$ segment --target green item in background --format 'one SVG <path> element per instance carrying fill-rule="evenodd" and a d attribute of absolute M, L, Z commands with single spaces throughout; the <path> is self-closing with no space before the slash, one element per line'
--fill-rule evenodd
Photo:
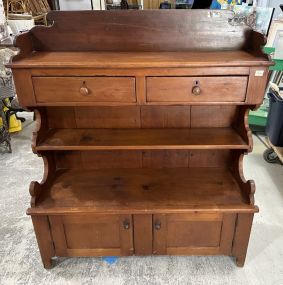
<path fill-rule="evenodd" d="M 272 59 L 275 63 L 276 64 L 272 66 L 271 65 L 269 69 L 271 70 L 278 71 L 282 71 L 283 69 L 283 59 Z M 264 46 L 263 51 L 266 54 L 270 54 L 275 52 L 275 48 L 273 47 L 265 47 Z"/>
<path fill-rule="evenodd" d="M 265 132 L 265 128 L 267 123 L 268 112 L 269 108 L 269 99 L 265 98 L 262 105 L 256 110 L 255 111 L 251 111 L 250 110 L 248 119 L 249 125 L 250 127 L 253 132 Z"/>
<path fill-rule="evenodd" d="M 266 127 L 268 112 L 268 102 L 266 98 L 263 103 L 258 110 L 249 112 L 249 119 L 248 119 L 250 127 L 254 132 L 257 131 L 264 132 Z M 283 69 L 283 59 L 272 59 L 275 63 L 275 65 L 269 67 L 270 70 L 277 71 L 282 71 Z M 264 47 L 262 51 L 266 54 L 270 54 L 275 52 L 275 48 L 273 47 Z"/>
<path fill-rule="evenodd" d="M 266 125 L 267 121 L 268 111 L 264 108 L 260 107 L 258 110 L 249 112 L 249 116 L 248 120 L 249 124 L 250 127 L 253 132 L 264 132 L 265 130 Z"/>

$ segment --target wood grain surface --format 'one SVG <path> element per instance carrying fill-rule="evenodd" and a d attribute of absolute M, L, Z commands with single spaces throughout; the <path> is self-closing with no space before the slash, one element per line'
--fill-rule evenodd
<path fill-rule="evenodd" d="M 47 50 L 51 51 L 58 50 L 101 50 L 124 51 L 135 50 L 139 51 L 166 50 L 209 49 L 239 49 L 244 45 L 246 38 L 251 36 L 248 27 L 243 25 L 233 26 L 228 23 L 228 19 L 232 17 L 233 13 L 229 11 L 185 10 L 151 10 L 145 11 L 130 10 L 126 11 L 87 11 L 81 12 L 75 11 L 61 12 L 53 11 L 48 14 L 48 20 L 54 23 L 52 27 L 48 28 L 41 27 L 35 28 L 31 32 L 34 38 L 34 44 L 35 50 Z M 76 40 L 76 35 L 80 35 L 80 41 Z M 222 36 L 225 31 L 225 37 Z"/>
<path fill-rule="evenodd" d="M 33 77 L 33 84 L 35 96 L 37 102 L 80 102 L 78 101 L 87 102 L 120 102 L 124 103 L 127 102 L 132 103 L 136 102 L 135 85 L 135 77 Z M 86 93 L 82 93 L 82 89 L 85 90 Z"/>
<path fill-rule="evenodd" d="M 231 76 L 224 77 L 218 76 L 213 77 L 147 77 L 146 84 L 147 88 L 146 90 L 147 102 L 224 102 L 245 102 L 247 83 L 248 78 L 243 76 L 239 77 Z M 201 94 L 194 94 L 194 88 L 199 88 Z"/>
<path fill-rule="evenodd" d="M 271 63 L 263 57 L 258 57 L 246 51 L 238 50 L 231 51 L 227 50 L 221 51 L 197 51 L 184 51 L 178 52 L 174 51 L 168 52 L 154 52 L 150 51 L 146 52 L 140 52 L 136 51 L 128 52 L 99 52 L 93 51 L 83 52 L 79 51 L 75 52 L 35 52 L 20 60 L 13 62 L 12 67 L 15 68 L 98 68 L 170 68 L 211 67 L 226 67 L 232 66 L 236 67 L 245 66 L 267 66 Z"/>
<path fill-rule="evenodd" d="M 134 149 L 132 150 L 143 149 L 247 149 L 248 146 L 236 131 L 231 128 L 203 128 L 181 129 L 169 129 L 162 129 L 54 129 L 49 131 L 45 139 L 40 142 L 36 147 L 37 151 L 48 150 L 121 150 Z"/>
<path fill-rule="evenodd" d="M 224 168 L 180 168 L 176 169 L 119 169 L 83 170 L 64 170 L 58 171 L 52 185 L 46 189 L 42 194 L 36 207 L 29 212 L 43 211 L 55 213 L 62 208 L 69 212 L 87 208 L 91 211 L 110 211 L 117 210 L 121 211 L 126 210 L 132 212 L 139 210 L 140 212 L 178 210 L 199 209 L 207 207 L 211 209 L 227 208 L 234 209 L 243 207 L 250 208 L 247 202 L 241 192 L 240 188 L 235 179 L 229 170 Z"/>

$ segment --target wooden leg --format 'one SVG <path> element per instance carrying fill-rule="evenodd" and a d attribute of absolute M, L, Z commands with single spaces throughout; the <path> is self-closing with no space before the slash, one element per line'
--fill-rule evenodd
<path fill-rule="evenodd" d="M 254 214 L 238 214 L 235 233 L 233 242 L 232 255 L 236 257 L 236 262 L 237 266 L 242 267 L 244 266 L 247 251 L 250 234 L 253 218 Z"/>
<path fill-rule="evenodd" d="M 236 265 L 239 267 L 244 267 L 246 255 L 245 256 L 237 257 L 236 258 Z"/>
<path fill-rule="evenodd" d="M 55 254 L 54 248 L 51 235 L 50 228 L 47 216 L 32 216 L 32 220 L 37 240 L 43 264 L 46 269 L 52 268 L 52 259 L 51 259 Z"/>

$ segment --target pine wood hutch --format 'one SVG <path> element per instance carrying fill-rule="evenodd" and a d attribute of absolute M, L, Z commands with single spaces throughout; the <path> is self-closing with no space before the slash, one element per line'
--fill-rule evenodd
<path fill-rule="evenodd" d="M 43 158 L 45 167 L 44 177 L 42 183 L 32 182 L 30 186 L 31 205 L 27 212 L 32 219 L 43 263 L 46 268 L 52 267 L 52 257 L 152 255 L 227 255 L 236 257 L 237 266 L 244 265 L 253 216 L 259 210 L 254 204 L 255 186 L 253 180 L 246 181 L 243 176 L 243 155 L 252 150 L 252 138 L 247 119 L 249 109 L 253 109 L 262 102 L 270 60 L 260 51 L 265 37 L 245 26 L 236 26 L 231 24 L 232 13 L 228 11 L 189 10 L 153 11 L 118 11 L 50 12 L 48 18 L 53 24 L 49 27 L 36 27 L 15 39 L 20 52 L 11 63 L 18 96 L 22 105 L 35 112 L 37 126 L 33 135 L 32 150 Z"/>

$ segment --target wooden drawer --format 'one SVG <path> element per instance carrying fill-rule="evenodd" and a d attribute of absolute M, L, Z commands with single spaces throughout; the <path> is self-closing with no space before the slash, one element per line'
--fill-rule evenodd
<path fill-rule="evenodd" d="M 135 85 L 135 77 L 101 77 L 33 77 L 33 83 L 36 100 L 37 103 L 75 102 L 101 102 L 132 103 L 136 102 Z"/>
<path fill-rule="evenodd" d="M 217 77 L 211 76 L 213 77 L 147 77 L 146 82 L 147 102 L 182 102 L 186 103 L 197 102 L 244 102 L 245 100 L 248 77 L 244 76 L 221 76 Z"/>
<path fill-rule="evenodd" d="M 208 213 L 191 213 L 189 214 L 160 214 L 154 215 L 153 222 L 153 250 L 154 254 L 171 254 L 175 255 L 206 254 L 231 254 L 231 250 L 235 224 L 236 214 Z"/>
<path fill-rule="evenodd" d="M 132 215 L 110 215 L 88 214 L 83 215 L 49 216 L 53 239 L 55 247 L 55 253 L 59 256 L 110 256 L 131 255 L 133 252 L 133 238 Z"/>

